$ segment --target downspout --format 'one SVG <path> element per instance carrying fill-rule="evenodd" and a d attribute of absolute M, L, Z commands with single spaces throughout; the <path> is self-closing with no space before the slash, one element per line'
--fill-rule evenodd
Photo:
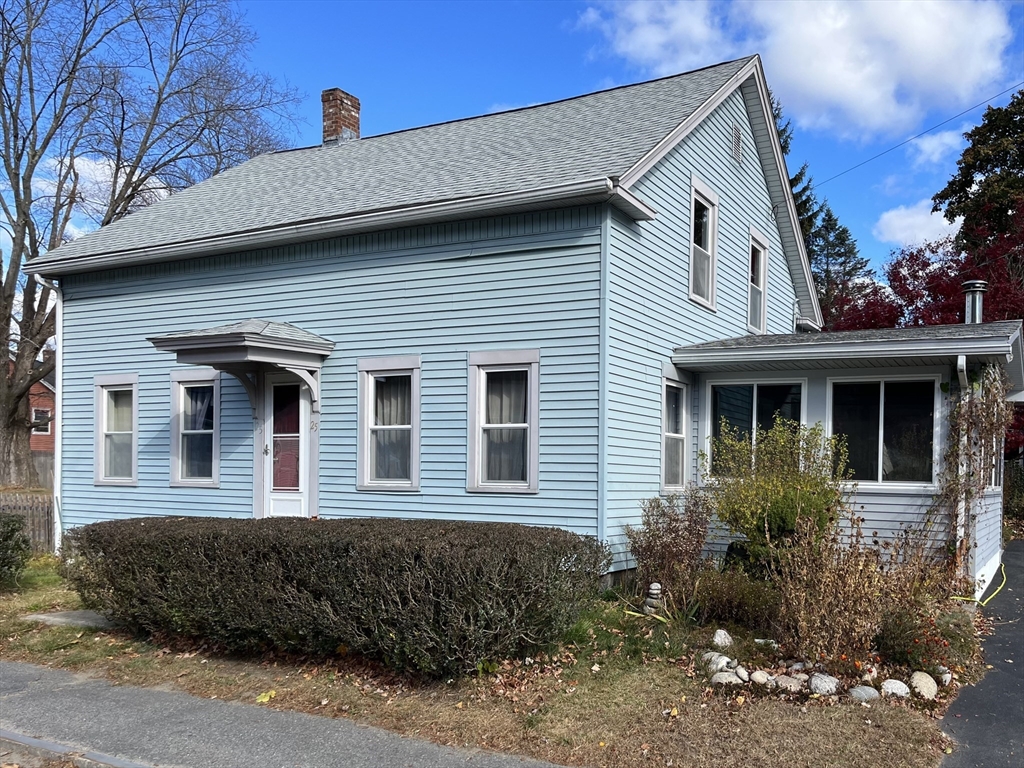
<path fill-rule="evenodd" d="M 63 374 L 63 291 L 53 282 L 35 273 L 34 279 L 54 292 L 56 299 L 55 337 L 56 342 L 55 361 L 55 408 L 54 421 L 57 430 L 54 446 L 53 501 L 54 546 L 56 554 L 60 552 L 62 544 L 62 510 L 61 506 L 63 429 L 62 414 Z"/>
<path fill-rule="evenodd" d="M 959 355 L 957 358 L 956 368 L 960 387 L 963 394 L 968 388 L 968 382 L 966 366 L 966 355 Z"/>

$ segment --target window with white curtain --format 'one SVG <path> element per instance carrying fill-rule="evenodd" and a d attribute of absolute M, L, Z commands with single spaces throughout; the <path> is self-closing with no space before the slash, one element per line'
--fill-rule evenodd
<path fill-rule="evenodd" d="M 470 406 L 467 487 L 470 491 L 514 492 L 536 492 L 538 488 L 539 354 L 536 350 L 513 350 L 497 352 L 473 352 L 469 357 Z"/>
<path fill-rule="evenodd" d="M 666 491 L 676 491 L 683 488 L 685 480 L 685 415 L 686 391 L 683 385 L 666 379 L 664 387 L 663 436 L 663 461 L 662 488 Z"/>
<path fill-rule="evenodd" d="M 171 375 L 171 428 L 172 432 L 171 453 L 171 485 L 216 487 L 219 481 L 219 457 L 220 381 L 218 372 L 205 368 L 173 371 Z"/>
<path fill-rule="evenodd" d="M 716 294 L 716 250 L 718 215 L 718 195 L 695 177 L 692 182 L 690 277 L 689 293 L 690 298 L 714 310 Z"/>
<path fill-rule="evenodd" d="M 358 364 L 360 381 L 358 480 L 357 487 L 361 490 L 391 490 L 414 491 L 419 489 L 420 396 L 420 356 L 397 356 L 391 357 L 361 359 Z"/>
<path fill-rule="evenodd" d="M 138 425 L 138 379 L 137 374 L 95 376 L 94 381 L 95 455 L 94 468 L 94 482 L 98 485 L 135 485 L 137 481 Z"/>

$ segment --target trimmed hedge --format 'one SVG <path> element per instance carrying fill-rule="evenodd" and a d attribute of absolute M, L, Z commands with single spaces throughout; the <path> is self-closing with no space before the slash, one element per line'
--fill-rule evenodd
<path fill-rule="evenodd" d="M 24 516 L 6 513 L 0 513 L 0 583 L 9 583 L 15 581 L 24 569 L 31 555 L 31 542 L 29 537 L 25 532 L 25 521 Z"/>
<path fill-rule="evenodd" d="M 286 519 L 242 520 L 207 518 L 155 518 L 96 523 L 70 531 L 65 540 L 65 574 L 88 606 L 100 609 L 142 632 L 163 632 L 208 640 L 235 651 L 283 650 L 321 654 L 344 648 L 379 659 L 395 668 L 437 676 L 468 672 L 484 661 L 517 656 L 553 642 L 574 623 L 586 600 L 596 593 L 609 559 L 605 547 L 595 540 L 558 529 L 505 524 L 375 519 L 327 520 Z"/>

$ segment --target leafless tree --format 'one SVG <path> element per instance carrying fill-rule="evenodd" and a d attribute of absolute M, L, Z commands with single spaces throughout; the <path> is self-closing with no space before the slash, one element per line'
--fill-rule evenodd
<path fill-rule="evenodd" d="M 3 283 L 0 295 L 0 350 L 11 352 L 11 363 L 0 367 L 0 486 L 36 484 L 29 446 L 32 423 L 27 395 L 32 385 L 54 369 L 53 356 L 42 354 L 56 330 L 53 290 L 31 277 L 31 260 L 92 227 L 106 225 L 142 207 L 256 155 L 284 146 L 294 124 L 295 92 L 251 67 L 248 57 L 255 39 L 235 5 L 217 0 L 0 0 L 0 65 L 3 71 L 0 111 L 3 175 L 0 179 L 0 251 Z"/>

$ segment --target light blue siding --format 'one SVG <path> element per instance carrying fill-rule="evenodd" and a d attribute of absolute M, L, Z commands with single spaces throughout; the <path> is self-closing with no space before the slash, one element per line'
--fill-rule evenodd
<path fill-rule="evenodd" d="M 144 337 L 218 325 L 254 317 L 292 323 L 337 343 L 323 368 L 320 455 L 320 514 L 326 516 L 384 515 L 510 521 L 561 526 L 582 533 L 597 533 L 599 335 L 601 208 L 586 207 L 379 233 L 67 279 L 65 284 L 64 383 L 65 398 L 63 507 L 66 526 L 121 516 L 173 513 L 252 516 L 253 446 L 251 409 L 241 385 L 229 375 L 222 378 L 220 489 L 169 488 L 170 371 L 176 367 L 172 355 L 155 351 Z M 540 349 L 540 492 L 534 495 L 467 494 L 467 354 L 469 350 Z M 422 360 L 421 493 L 356 492 L 357 359 L 361 357 L 418 354 Z M 139 482 L 136 488 L 93 486 L 93 375 L 139 372 Z"/>
<path fill-rule="evenodd" d="M 620 533 L 623 525 L 639 522 L 639 501 L 659 494 L 660 482 L 663 367 L 675 347 L 746 334 L 750 232 L 752 226 L 768 240 L 767 331 L 775 334 L 792 332 L 794 293 L 762 167 L 758 160 L 742 95 L 738 90 L 637 183 L 633 190 L 658 211 L 655 222 L 632 223 L 616 212 L 611 213 L 608 342 L 607 534 L 617 547 L 616 565 L 625 564 Z M 691 179 L 695 176 L 719 195 L 717 254 L 717 295 L 715 312 L 689 300 L 689 280 Z M 732 159 L 732 125 L 740 127 L 745 150 L 742 164 Z M 696 456 L 690 451 L 691 480 Z"/>

